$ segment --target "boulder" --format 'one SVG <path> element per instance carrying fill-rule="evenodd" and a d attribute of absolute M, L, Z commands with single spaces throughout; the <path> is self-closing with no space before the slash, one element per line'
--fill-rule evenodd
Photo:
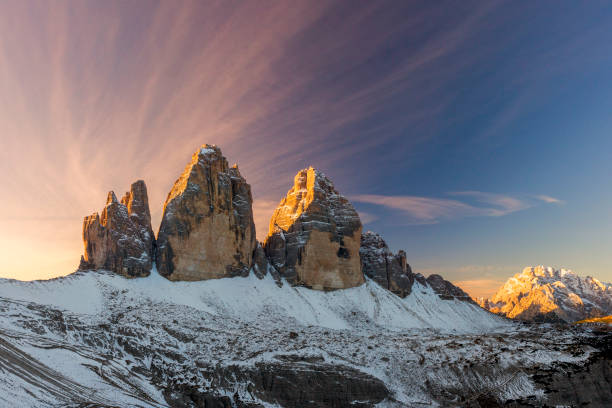
<path fill-rule="evenodd" d="M 158 236 L 157 266 L 160 274 L 171 280 L 192 281 L 247 275 L 252 264 L 256 242 L 255 227 L 253 219 L 251 187 L 241 175 L 237 166 L 229 167 L 219 148 L 213 145 L 204 145 L 193 154 L 192 159 L 172 188 L 166 200 Z"/>
<path fill-rule="evenodd" d="M 361 235 L 361 245 L 360 250 L 361 264 L 363 273 L 383 287 L 403 298 L 410 294 L 414 280 L 414 275 L 410 267 L 406 262 L 406 256 L 405 252 L 401 250 L 396 254 L 392 253 L 383 239 L 379 234 L 369 231 Z"/>
<path fill-rule="evenodd" d="M 79 270 L 104 269 L 112 271 L 127 277 L 136 277 L 149 276 L 154 256 L 155 241 L 151 226 L 151 222 L 146 185 L 144 181 L 140 180 L 132 184 L 130 192 L 127 192 L 119 203 L 113 191 L 108 193 L 106 205 L 101 214 L 96 213 L 84 219 L 83 230 L 84 252 L 79 266 Z"/>
<path fill-rule="evenodd" d="M 364 283 L 364 278 L 361 269 L 359 253 L 362 226 L 358 214 L 348 200 L 336 191 L 331 180 L 321 172 L 311 167 L 300 171 L 295 177 L 294 185 L 276 208 L 270 222 L 269 233 L 264 244 L 264 249 L 272 264 L 291 285 L 300 285 L 320 290 L 329 290 L 353 287 Z"/>

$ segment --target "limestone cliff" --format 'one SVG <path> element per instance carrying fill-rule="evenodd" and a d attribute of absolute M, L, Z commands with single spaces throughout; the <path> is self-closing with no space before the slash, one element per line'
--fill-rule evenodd
<path fill-rule="evenodd" d="M 358 214 L 348 200 L 336 191 L 331 180 L 322 173 L 311 167 L 300 171 L 295 177 L 293 186 L 282 200 L 272 216 L 268 235 L 264 244 L 264 249 L 273 266 L 293 285 L 301 285 L 321 290 L 339 289 L 357 286 L 365 282 L 361 269 L 359 252 L 362 226 Z"/>
<path fill-rule="evenodd" d="M 388 247 L 386 243 L 380 235 L 370 231 L 362 233 L 360 252 L 361 262 L 363 273 L 383 287 L 387 289 L 401 297 L 405 297 L 411 293 L 412 286 L 414 282 L 414 276 L 410 267 L 406 262 L 406 256 L 405 252 L 400 250 L 397 254 L 393 254 Z"/>
<path fill-rule="evenodd" d="M 100 216 L 98 213 L 85 217 L 83 227 L 84 254 L 81 258 L 79 269 L 83 270 L 92 269 L 106 269 L 128 277 L 148 276 L 151 270 L 155 243 L 151 226 L 151 222 L 146 185 L 141 180 L 132 184 L 130 192 L 126 192 L 120 203 L 112 191 L 108 193 L 107 203 Z"/>
<path fill-rule="evenodd" d="M 255 226 L 253 221 L 251 188 L 235 166 L 230 168 L 226 159 L 217 146 L 205 145 L 193 154 L 192 159 L 172 188 L 166 200 L 158 236 L 157 266 L 159 273 L 171 280 L 193 281 L 235 276 L 248 274 L 256 247 Z"/>

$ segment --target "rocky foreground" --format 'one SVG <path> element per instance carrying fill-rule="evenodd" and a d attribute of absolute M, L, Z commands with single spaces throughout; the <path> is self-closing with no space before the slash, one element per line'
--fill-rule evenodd
<path fill-rule="evenodd" d="M 364 285 L 340 291 L 324 292 L 278 284 L 270 275 L 261 280 L 254 276 L 181 283 L 166 280 L 154 270 L 148 278 L 127 280 L 111 272 L 81 272 L 56 280 L 35 282 L 0 280 L 0 406 L 201 407 L 374 407 L 455 406 L 607 406 L 612 398 L 611 334 L 547 325 L 519 325 L 491 314 L 468 302 L 442 299 L 430 287 L 415 283 L 409 296 L 400 298 L 368 279 Z"/>

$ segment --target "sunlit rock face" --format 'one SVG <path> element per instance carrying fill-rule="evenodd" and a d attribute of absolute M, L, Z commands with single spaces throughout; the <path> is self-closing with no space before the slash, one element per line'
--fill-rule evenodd
<path fill-rule="evenodd" d="M 353 287 L 364 283 L 364 278 L 361 269 L 359 252 L 362 227 L 358 214 L 348 200 L 337 192 L 330 179 L 320 172 L 311 167 L 300 171 L 295 177 L 293 186 L 277 207 L 270 222 L 269 234 L 264 244 L 264 249 L 272 264 L 291 284 L 304 286 L 320 290 L 329 290 Z"/>
<path fill-rule="evenodd" d="M 192 159 L 169 193 L 165 203 L 160 229 L 158 235 L 157 266 L 159 273 L 171 280 L 193 281 L 236 276 L 247 274 L 252 264 L 253 254 L 256 247 L 255 228 L 253 219 L 251 190 L 236 166 L 230 168 L 226 159 L 217 146 L 205 145 L 193 154 Z"/>
<path fill-rule="evenodd" d="M 361 239 L 360 255 L 362 268 L 364 275 L 372 279 L 380 285 L 401 297 L 405 297 L 411 293 L 412 286 L 414 282 L 414 276 L 410 267 L 406 261 L 406 255 L 404 251 L 400 250 L 397 254 L 393 254 L 382 237 L 376 233 L 369 231 L 362 234 Z"/>
<path fill-rule="evenodd" d="M 479 303 L 484 308 L 507 317 L 521 320 L 536 321 L 555 321 L 560 320 L 569 322 L 612 314 L 612 285 L 600 281 L 592 277 L 581 277 L 566 269 L 556 270 L 550 267 L 539 266 L 528 267 L 508 280 L 491 299 L 480 299 Z"/>
<path fill-rule="evenodd" d="M 79 268 L 83 270 L 92 269 L 106 269 L 128 277 L 140 277 L 149 275 L 152 267 L 155 242 L 151 226 L 151 222 L 146 185 L 141 180 L 132 184 L 130 192 L 127 192 L 119 203 L 113 191 L 109 192 L 106 205 L 101 214 L 96 213 L 84 218 L 83 231 L 84 251 Z"/>

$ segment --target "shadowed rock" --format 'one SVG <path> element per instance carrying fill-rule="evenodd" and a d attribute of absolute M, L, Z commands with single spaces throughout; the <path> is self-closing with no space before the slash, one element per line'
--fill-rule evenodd
<path fill-rule="evenodd" d="M 152 267 L 155 241 L 151 226 L 151 219 L 148 202 L 147 190 L 144 181 L 140 180 L 132 184 L 130 192 L 126 192 L 120 203 L 112 191 L 108 193 L 107 202 L 100 216 L 98 213 L 85 217 L 83 227 L 84 254 L 79 265 L 79 270 L 98 269 L 106 269 L 128 277 L 140 277 L 149 275 Z"/>
<path fill-rule="evenodd" d="M 267 273 L 271 273 L 270 274 L 276 282 L 279 287 L 282 287 L 282 283 L 280 275 L 276 269 L 272 266 L 267 256 L 266 255 L 261 243 L 257 242 L 257 245 L 253 257 L 253 267 L 252 269 L 254 273 L 259 279 L 263 279 Z"/>
<path fill-rule="evenodd" d="M 360 264 L 359 251 L 362 227 L 358 214 L 348 200 L 336 191 L 331 181 L 322 173 L 311 167 L 300 171 L 295 177 L 293 186 L 277 207 L 270 222 L 269 234 L 264 244 L 264 249 L 274 267 L 293 285 L 301 285 L 320 290 L 338 289 L 358 286 L 364 282 Z"/>
<path fill-rule="evenodd" d="M 444 279 L 439 275 L 433 274 L 428 276 L 426 280 L 427 284 L 437 293 L 439 297 L 446 300 L 450 300 L 455 299 L 469 302 L 475 304 L 477 303 L 465 292 L 460 288 L 454 285 L 450 282 Z"/>
<path fill-rule="evenodd" d="M 157 265 L 159 273 L 171 280 L 193 281 L 236 276 L 248 274 L 256 245 L 252 208 L 252 199 L 250 186 L 240 174 L 237 166 L 230 168 L 218 147 L 211 145 L 204 145 L 196 152 L 180 177 L 175 183 L 166 200 L 158 238 Z"/>
<path fill-rule="evenodd" d="M 380 235 L 373 232 L 369 231 L 361 235 L 361 241 L 360 254 L 363 273 L 383 287 L 403 298 L 410 294 L 414 280 L 414 276 L 410 267 L 406 262 L 406 255 L 404 251 L 400 250 L 397 254 L 393 254 L 389 249 L 386 243 Z"/>

